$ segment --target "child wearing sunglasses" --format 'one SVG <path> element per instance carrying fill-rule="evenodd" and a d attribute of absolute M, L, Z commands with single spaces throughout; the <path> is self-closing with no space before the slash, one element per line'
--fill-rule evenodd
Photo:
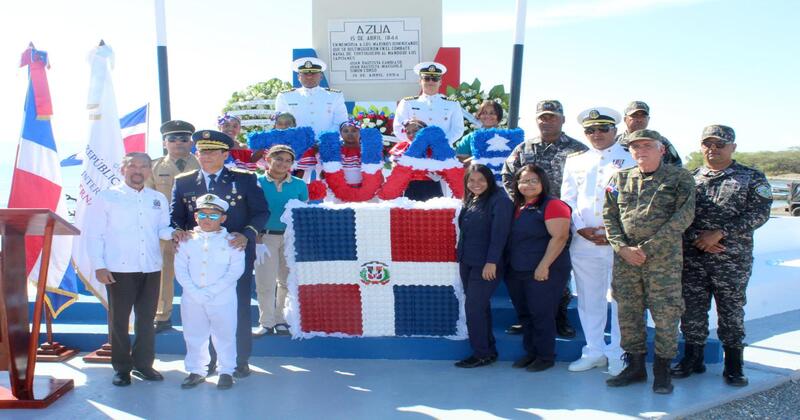
<path fill-rule="evenodd" d="M 185 389 L 192 388 L 204 382 L 210 358 L 209 351 L 209 336 L 212 340 L 217 353 L 220 374 L 217 383 L 217 389 L 229 389 L 233 384 L 232 374 L 236 366 L 236 344 L 237 308 L 236 285 L 245 268 L 245 252 L 230 247 L 228 231 L 221 224 L 225 222 L 229 203 L 212 194 L 205 194 L 196 200 L 196 210 L 194 214 L 197 225 L 192 232 L 190 239 L 181 243 L 175 257 L 175 274 L 184 291 L 181 300 L 181 315 L 187 352 L 185 360 L 185 369 L 189 374 L 180 387 Z"/>

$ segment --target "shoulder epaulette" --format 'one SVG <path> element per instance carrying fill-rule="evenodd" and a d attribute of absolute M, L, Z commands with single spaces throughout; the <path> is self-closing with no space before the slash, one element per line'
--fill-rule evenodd
<path fill-rule="evenodd" d="M 291 92 L 296 90 L 296 88 L 290 88 L 290 89 L 282 91 L 279 93 L 284 93 Z"/>
<path fill-rule="evenodd" d="M 459 101 L 455 99 L 451 99 L 446 96 L 442 94 L 440 94 L 440 97 L 445 100 L 454 102 L 458 102 Z"/>
<path fill-rule="evenodd" d="M 232 167 L 234 168 L 228 168 L 229 171 L 233 173 L 244 174 L 252 174 L 252 172 L 236 167 Z"/>
<path fill-rule="evenodd" d="M 330 92 L 337 93 L 341 93 L 341 90 L 329 88 L 325 88 L 325 90 Z"/>
<path fill-rule="evenodd" d="M 403 98 L 403 100 L 415 100 L 419 98 L 419 96 L 410 96 Z"/>
<path fill-rule="evenodd" d="M 580 150 L 582 151 L 577 151 L 569 154 L 568 153 L 567 158 L 569 158 L 573 157 L 578 156 L 585 153 L 587 151 L 585 150 Z"/>

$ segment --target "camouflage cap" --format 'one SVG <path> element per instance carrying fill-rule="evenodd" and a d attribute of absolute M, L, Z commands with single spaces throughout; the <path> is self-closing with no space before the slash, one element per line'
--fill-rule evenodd
<path fill-rule="evenodd" d="M 271 157 L 279 153 L 289 153 L 294 161 L 296 155 L 294 151 L 290 146 L 283 144 L 276 144 L 269 148 L 268 153 L 268 157 Z"/>
<path fill-rule="evenodd" d="M 543 114 L 553 114 L 563 116 L 563 108 L 561 103 L 557 100 L 543 100 L 537 103 L 536 112 L 537 117 Z"/>
<path fill-rule="evenodd" d="M 703 131 L 701 140 L 704 140 L 708 138 L 716 138 L 722 141 L 727 144 L 734 143 L 735 141 L 735 134 L 734 130 L 730 127 L 723 125 L 710 125 L 705 127 Z"/>
<path fill-rule="evenodd" d="M 645 102 L 641 101 L 631 101 L 627 106 L 624 111 L 626 116 L 629 116 L 638 111 L 644 111 L 648 116 L 650 112 L 649 107 Z"/>
<path fill-rule="evenodd" d="M 641 130 L 637 130 L 630 134 L 627 138 L 628 144 L 641 140 L 652 140 L 656 141 L 661 142 L 662 136 L 658 132 L 654 130 L 643 129 Z"/>

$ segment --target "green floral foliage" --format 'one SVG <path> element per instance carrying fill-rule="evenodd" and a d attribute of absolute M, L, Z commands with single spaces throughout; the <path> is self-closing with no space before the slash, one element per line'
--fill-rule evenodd
<path fill-rule="evenodd" d="M 491 88 L 488 93 L 482 90 L 480 81 L 476 78 L 472 84 L 462 83 L 456 88 L 448 87 L 446 92 L 448 99 L 454 100 L 459 102 L 463 109 L 473 115 L 475 115 L 481 103 L 486 99 L 490 99 L 500 103 L 504 111 L 504 117 L 500 123 L 501 127 L 507 127 L 507 115 L 509 104 L 509 94 L 505 92 L 504 85 L 497 85 Z M 478 128 L 476 125 L 465 119 L 465 129 L 464 136 Z"/>

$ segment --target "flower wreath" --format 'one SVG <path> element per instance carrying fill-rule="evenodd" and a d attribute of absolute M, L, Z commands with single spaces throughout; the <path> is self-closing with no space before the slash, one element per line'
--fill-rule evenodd
<path fill-rule="evenodd" d="M 395 167 L 387 178 L 386 182 L 378 193 L 378 197 L 384 200 L 390 200 L 401 196 L 408 186 L 414 172 L 434 172 L 443 177 L 456 198 L 462 198 L 464 194 L 463 178 L 464 174 L 463 164 L 456 159 L 454 150 L 449 145 L 444 131 L 440 127 L 433 126 L 424 128 L 418 132 L 415 138 L 404 154 L 399 158 Z M 429 158 L 425 156 L 429 147 L 433 155 Z"/>
<path fill-rule="evenodd" d="M 383 183 L 383 175 L 381 170 L 383 166 L 382 151 L 383 146 L 381 133 L 377 129 L 371 128 L 361 129 L 361 166 L 362 182 L 360 186 L 355 186 L 347 184 L 341 162 L 341 148 L 342 144 L 338 130 L 321 133 L 320 138 L 319 153 L 323 168 L 324 179 L 334 196 L 344 202 L 363 202 L 372 199 Z"/>

